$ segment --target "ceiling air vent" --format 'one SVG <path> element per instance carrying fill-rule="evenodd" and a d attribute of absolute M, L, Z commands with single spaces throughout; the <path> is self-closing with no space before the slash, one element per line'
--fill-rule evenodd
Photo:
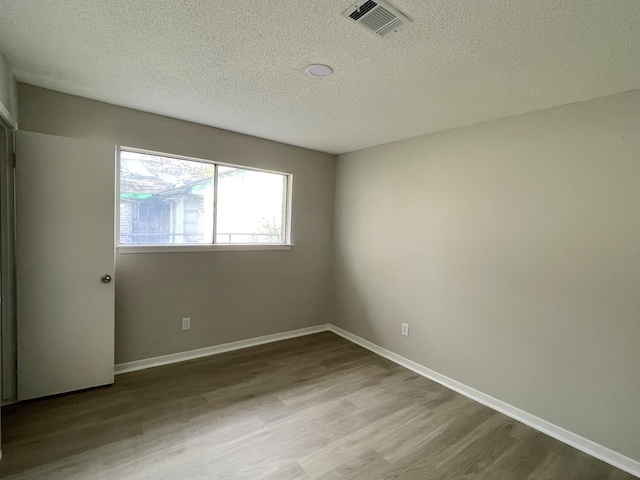
<path fill-rule="evenodd" d="M 360 1 L 353 5 L 342 14 L 343 17 L 355 23 L 370 32 L 384 38 L 392 35 L 402 29 L 406 24 L 411 23 L 411 20 L 394 8 L 382 0 L 368 0 L 366 1 Z"/>

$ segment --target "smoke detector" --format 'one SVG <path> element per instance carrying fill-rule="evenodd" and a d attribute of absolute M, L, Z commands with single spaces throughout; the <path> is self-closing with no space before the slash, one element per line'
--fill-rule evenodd
<path fill-rule="evenodd" d="M 341 15 L 348 20 L 355 23 L 366 30 L 380 37 L 385 38 L 396 33 L 405 26 L 412 21 L 407 17 L 383 0 L 369 0 L 356 2 Z"/>

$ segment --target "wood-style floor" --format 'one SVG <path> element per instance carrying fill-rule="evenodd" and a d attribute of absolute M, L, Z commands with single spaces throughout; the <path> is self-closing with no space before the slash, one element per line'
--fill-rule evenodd
<path fill-rule="evenodd" d="M 4 457 L 0 464 L 0 479 L 22 479 L 118 479 L 271 479 L 276 480 L 299 479 L 476 479 L 595 480 L 635 478 L 384 359 L 328 332 L 211 357 L 117 376 L 115 385 L 8 407 L 2 410 L 2 448 Z"/>

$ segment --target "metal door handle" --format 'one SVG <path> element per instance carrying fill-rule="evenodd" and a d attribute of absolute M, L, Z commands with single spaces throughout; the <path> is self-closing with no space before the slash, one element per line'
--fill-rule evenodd
<path fill-rule="evenodd" d="M 106 274 L 101 277 L 102 284 L 103 283 L 107 284 L 111 282 L 111 276 L 107 274 Z"/>

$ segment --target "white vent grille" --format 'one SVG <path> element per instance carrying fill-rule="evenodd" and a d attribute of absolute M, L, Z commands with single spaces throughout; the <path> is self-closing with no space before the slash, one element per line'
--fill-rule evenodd
<path fill-rule="evenodd" d="M 353 5 L 342 14 L 342 16 L 370 32 L 384 38 L 397 32 L 407 24 L 411 22 L 411 20 L 394 8 L 382 0 L 368 0 L 366 1 L 360 1 Z"/>

